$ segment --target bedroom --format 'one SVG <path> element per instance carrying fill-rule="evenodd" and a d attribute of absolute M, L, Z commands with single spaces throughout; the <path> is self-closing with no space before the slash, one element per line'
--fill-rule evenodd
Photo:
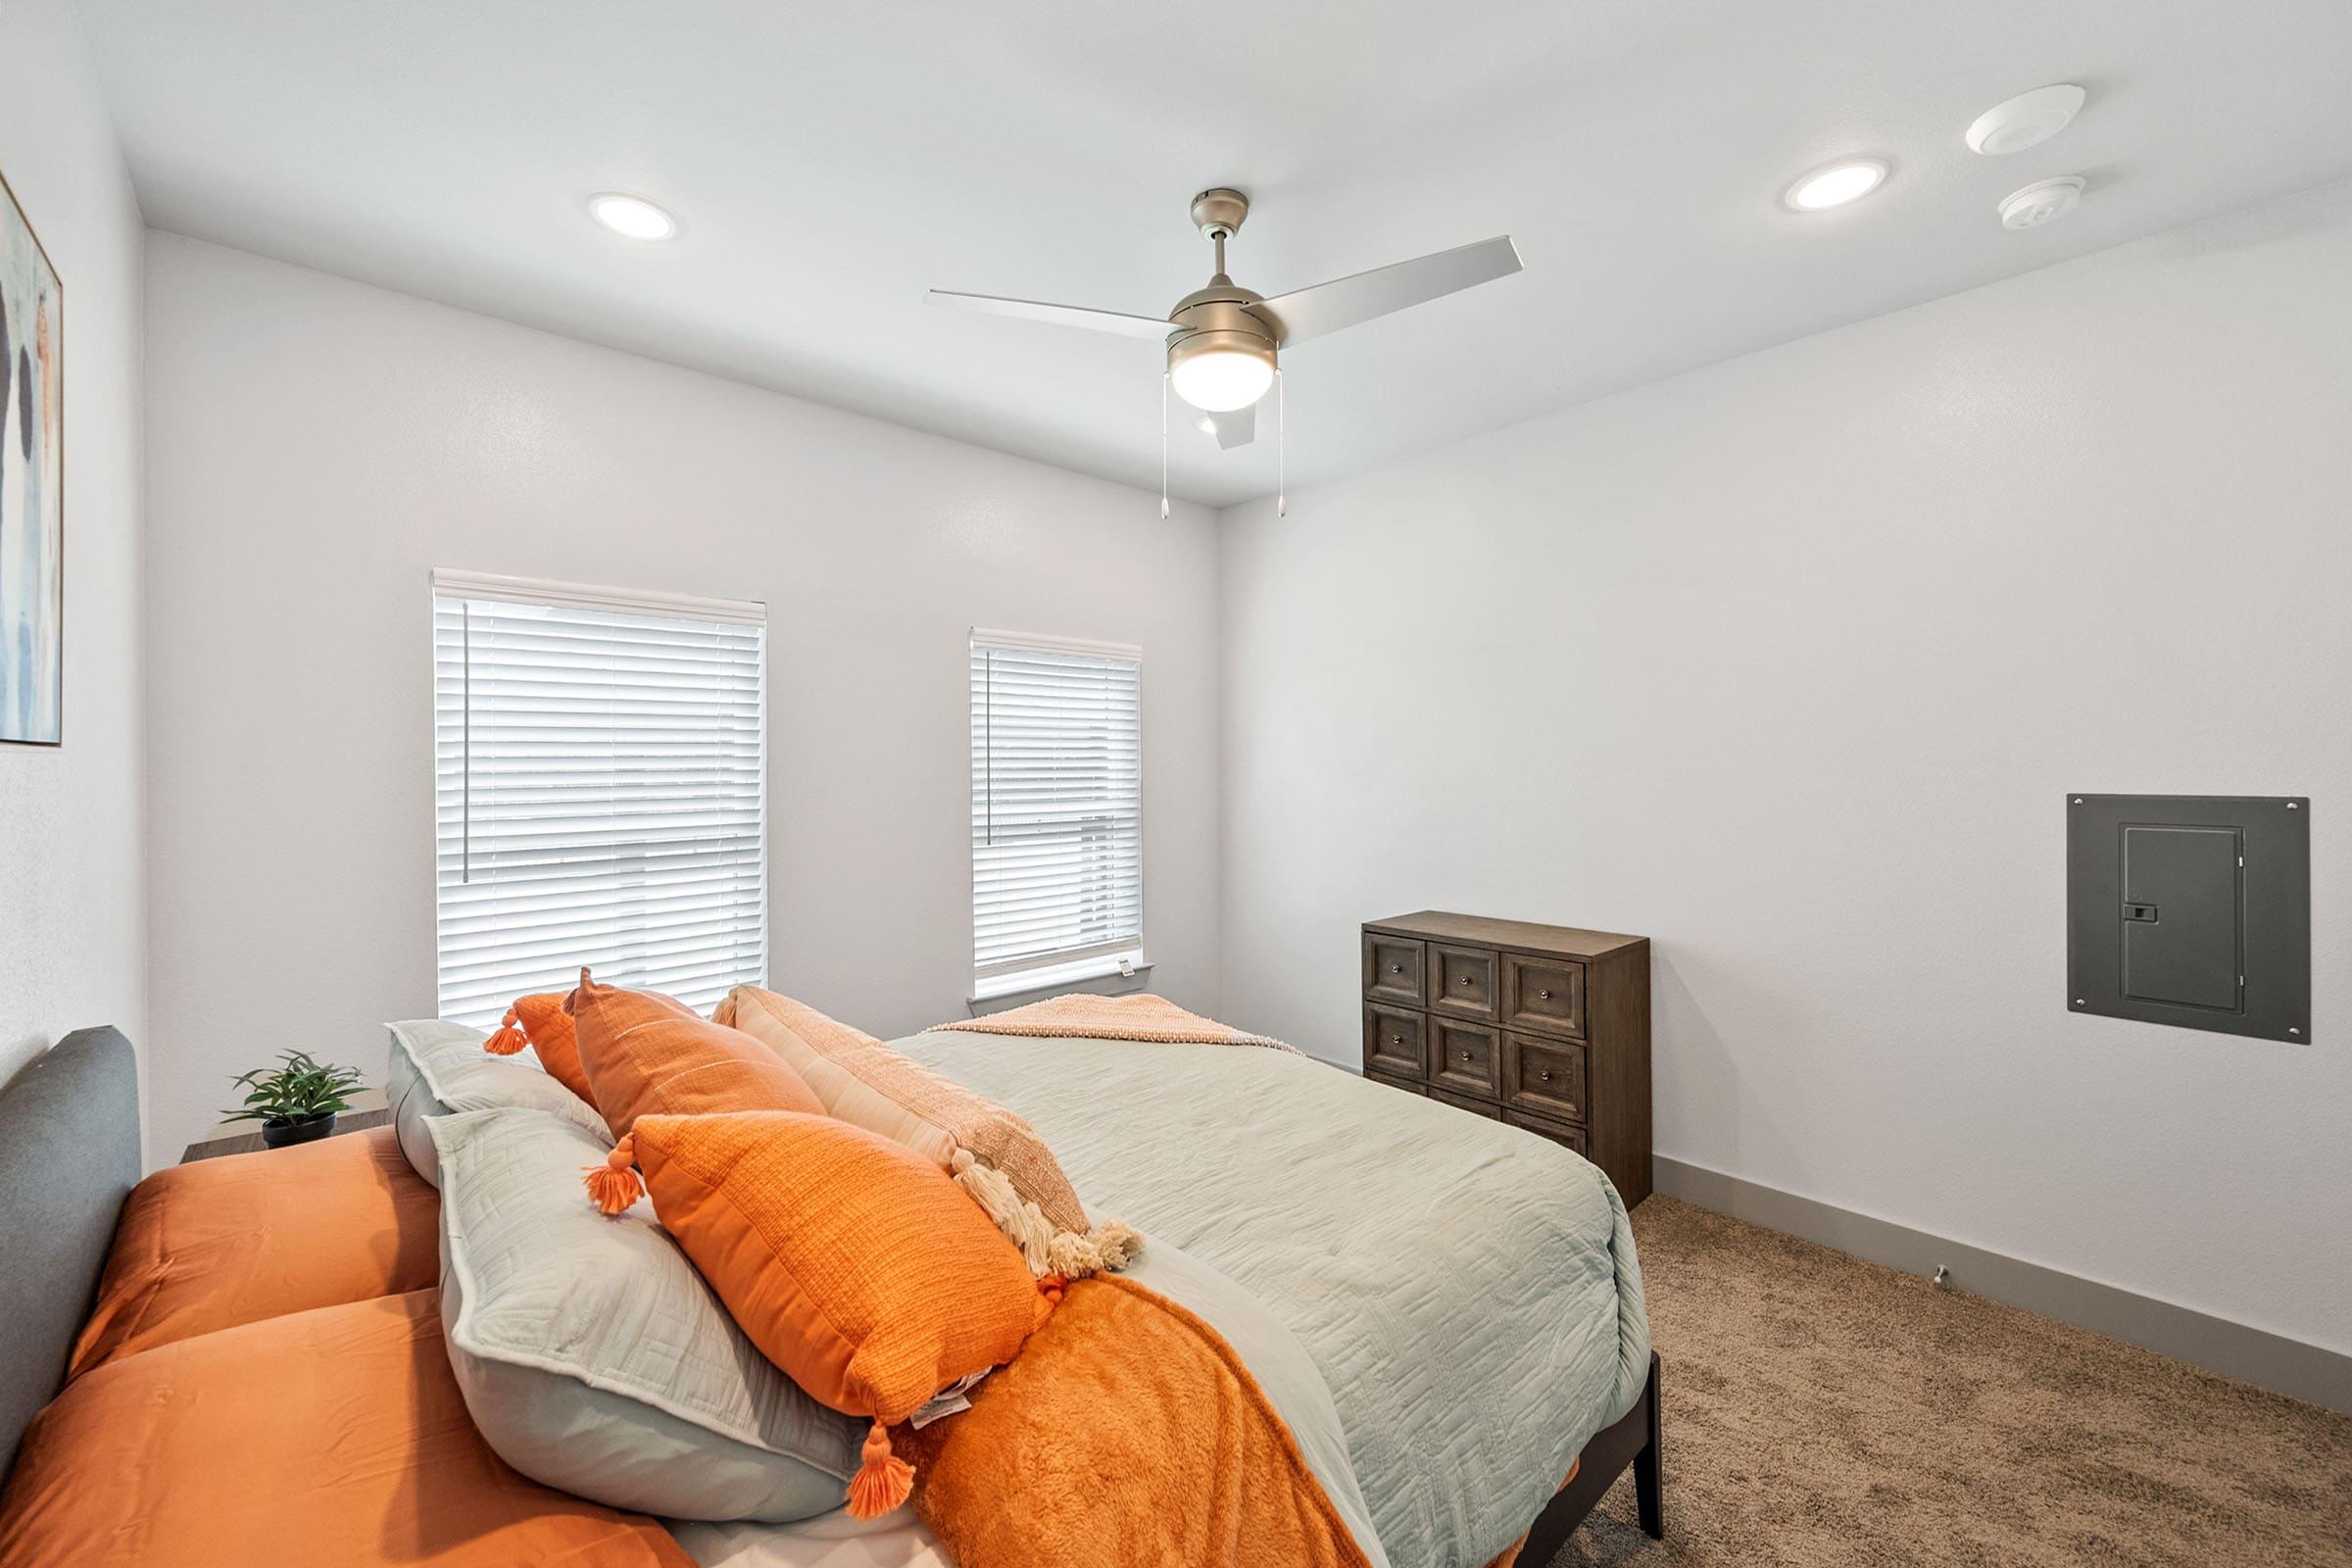
<path fill-rule="evenodd" d="M 0 297 L 11 365 L 0 473 L 0 1321 L 12 1325 L 3 1434 L 29 1433 L 0 1505 L 0 1562 L 164 1562 L 152 1536 L 98 1527 L 74 1432 L 127 1462 L 142 1380 L 300 1362 L 294 1330 L 406 1303 L 443 1436 L 527 1533 L 550 1519 L 690 1520 L 662 1479 L 736 1473 L 662 1427 L 671 1463 L 613 1479 L 675 1388 L 572 1411 L 561 1452 L 468 1363 L 444 1252 L 461 1206 L 416 1170 L 444 1139 L 526 1120 L 565 1204 L 545 1222 L 584 1248 L 618 1237 L 735 1348 L 737 1408 L 841 1443 L 650 1186 L 615 1221 L 583 1209 L 576 1169 L 618 1146 L 605 1097 L 550 1099 L 547 1016 L 525 1051 L 414 1054 L 494 1037 L 522 996 L 667 993 L 709 1021 L 739 986 L 816 1010 L 1023 1118 L 1087 1218 L 1126 1220 L 1146 1244 L 1134 1267 L 1069 1283 L 1064 1327 L 969 1391 L 971 1408 L 916 1431 L 912 1499 L 855 1526 L 840 1508 L 862 1450 L 819 1456 L 827 1509 L 693 1497 L 699 1520 L 617 1526 L 586 1561 L 844 1567 L 940 1560 L 941 1436 L 1013 1417 L 1012 1377 L 1122 1288 L 1211 1323 L 1337 1559 L 1467 1564 L 2352 1561 L 2352 1179 L 2344 1160 L 2347 879 L 2331 784 L 2352 775 L 2352 24 L 2337 7 L 1383 7 L 1370 27 L 1327 12 L 8 0 L 0 13 Z M 303 1446 L 151 1453 L 139 1517 L 224 1561 L 541 1561 L 429 1488 L 321 1497 L 291 1530 L 278 1515 Z M 2247 966 L 2213 1006 L 2117 985 L 2115 956 L 2193 931 L 2197 911 L 2132 887 L 2081 920 L 2129 824 L 2215 829 L 2252 863 L 2225 869 L 2225 944 Z M 248 1271 L 324 1294 L 265 1313 L 231 1290 L 234 1268 L 158 1263 L 210 1326 L 67 1375 L 107 1316 L 133 1218 L 251 1172 L 236 1200 L 202 1204 Z M 1264 300 L 1228 359 L 1276 368 L 1248 439 L 1178 392 L 1161 349 L 1216 266 Z M 287 1051 L 360 1075 L 337 1137 L 182 1163 Z M 939 1030 L 1067 995 L 1133 1022 L 1134 997 L 1296 1049 Z M 1283 291 L 1506 237 L 1512 270 L 1409 289 L 1324 337 Z M 389 1212 L 317 1213 L 286 1172 L 382 1154 Z M 536 1111 L 451 1086 L 434 1129 L 393 1113 L 405 1068 L 541 1102 Z M 995 295 L 1123 313 L 1106 333 L 926 298 Z M 1092 1498 L 1117 1519 L 1222 1517 L 1137 1482 Z M 1060 1533 L 961 1560 L 1119 1561 Z"/>

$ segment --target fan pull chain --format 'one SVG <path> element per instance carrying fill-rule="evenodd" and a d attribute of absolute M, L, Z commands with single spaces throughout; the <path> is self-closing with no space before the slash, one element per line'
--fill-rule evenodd
<path fill-rule="evenodd" d="M 1277 441 L 1278 461 L 1278 517 L 1287 516 L 1287 403 L 1283 373 L 1278 366 L 1275 375 L 1278 410 L 1278 437 Z"/>
<path fill-rule="evenodd" d="M 1169 373 L 1163 371 L 1162 408 L 1162 495 L 1160 513 L 1161 520 L 1166 520 L 1170 514 L 1168 488 L 1168 458 Z"/>

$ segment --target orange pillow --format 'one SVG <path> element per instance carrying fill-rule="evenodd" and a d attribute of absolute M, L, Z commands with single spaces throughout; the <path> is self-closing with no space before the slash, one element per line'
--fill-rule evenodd
<path fill-rule="evenodd" d="M 745 1334 L 809 1395 L 829 1407 L 874 1420 L 849 1496 L 853 1516 L 871 1518 L 906 1500 L 913 1470 L 891 1453 L 887 1426 L 903 1421 L 949 1384 L 1010 1360 L 1058 1298 L 1059 1279 L 1033 1280 L 1020 1252 L 936 1164 L 890 1139 L 821 1115 L 763 1111 L 697 1116 L 646 1115 L 633 1132 L 657 1216 L 722 1299 Z"/>
<path fill-rule="evenodd" d="M 310 1311 L 197 1336 L 116 1361 L 75 1380 L 30 1425 L 0 1503 L 0 1561 L 17 1568 L 500 1568 L 560 1562 L 566 1568 L 694 1568 L 692 1560 L 652 1519 L 615 1511 L 527 1481 L 497 1458 L 469 1419 L 442 1339 L 437 1293 L 430 1290 Z"/>
<path fill-rule="evenodd" d="M 132 1190 L 120 1217 L 93 1312 L 69 1360 L 70 1377 L 150 1348 L 261 1319 L 431 1287 L 439 1278 L 439 1197 L 410 1166 L 389 1127 L 296 1147 L 221 1157 L 157 1171 Z"/>
<path fill-rule="evenodd" d="M 1075 1279 L 1104 1266 L 1117 1270 L 1140 1247 L 1140 1237 L 1115 1219 L 1094 1228 L 1054 1153 L 1024 1118 L 963 1086 L 939 1076 L 874 1038 L 790 998 L 749 985 L 735 987 L 719 1004 L 712 1017 L 759 1039 L 799 1074 L 832 1115 L 894 1139 L 956 1174 L 966 1190 L 1023 1250 L 1034 1275 L 1058 1272 Z"/>
<path fill-rule="evenodd" d="M 773 1051 L 747 1034 L 704 1019 L 670 998 L 597 984 L 583 967 L 580 987 L 565 1000 L 581 1060 L 594 1093 L 592 1099 L 617 1142 L 605 1167 L 589 1167 L 584 1180 L 592 1200 L 609 1215 L 625 1211 L 644 1191 L 630 1169 L 635 1157 L 631 1130 L 644 1114 L 691 1115 L 724 1111 L 776 1110 L 822 1116 L 824 1108 L 812 1091 Z"/>
<path fill-rule="evenodd" d="M 564 1008 L 566 993 L 547 993 L 521 997 L 507 1010 L 500 1028 L 483 1042 L 486 1053 L 504 1055 L 518 1054 L 526 1044 L 533 1048 L 543 1068 L 571 1092 L 592 1106 L 596 1103 L 577 1052 L 573 1021 Z"/>
<path fill-rule="evenodd" d="M 806 1084 L 772 1050 L 743 1032 L 706 1020 L 669 998 L 599 984 L 583 968 L 580 987 L 565 1000 L 580 1061 L 594 1095 L 590 1097 L 616 1139 L 626 1137 L 640 1114 L 694 1114 L 721 1110 L 781 1109 L 822 1114 L 822 1106 Z"/>

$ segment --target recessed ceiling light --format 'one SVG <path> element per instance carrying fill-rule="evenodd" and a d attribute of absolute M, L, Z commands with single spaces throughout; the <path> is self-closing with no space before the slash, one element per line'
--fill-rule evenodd
<path fill-rule="evenodd" d="M 1979 117 L 1965 132 L 1966 143 L 1974 152 L 1990 157 L 2010 154 L 2041 144 L 2065 128 L 2082 108 L 2086 95 L 2083 88 L 2075 84 L 2053 84 L 2029 91 L 1998 104 Z"/>
<path fill-rule="evenodd" d="M 602 193 L 591 198 L 588 205 L 592 216 L 606 227 L 626 237 L 642 240 L 662 240 L 672 236 L 678 230 L 676 220 L 664 210 L 642 198 L 618 193 Z"/>
<path fill-rule="evenodd" d="M 1789 186 L 1785 196 L 1786 205 L 1798 212 L 1821 211 L 1847 204 L 1876 190 L 1887 176 L 1889 165 L 1880 158 L 1846 159 L 1808 173 Z"/>

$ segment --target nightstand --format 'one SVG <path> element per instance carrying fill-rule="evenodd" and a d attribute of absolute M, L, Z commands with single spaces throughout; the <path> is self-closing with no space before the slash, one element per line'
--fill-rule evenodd
<path fill-rule="evenodd" d="M 224 1122 L 207 1137 L 187 1146 L 179 1163 L 184 1164 L 204 1159 L 260 1151 L 265 1148 L 258 1122 Z M 388 1125 L 393 1117 L 384 1089 L 370 1088 L 353 1094 L 351 1108 L 338 1114 L 334 1137 Z"/>

